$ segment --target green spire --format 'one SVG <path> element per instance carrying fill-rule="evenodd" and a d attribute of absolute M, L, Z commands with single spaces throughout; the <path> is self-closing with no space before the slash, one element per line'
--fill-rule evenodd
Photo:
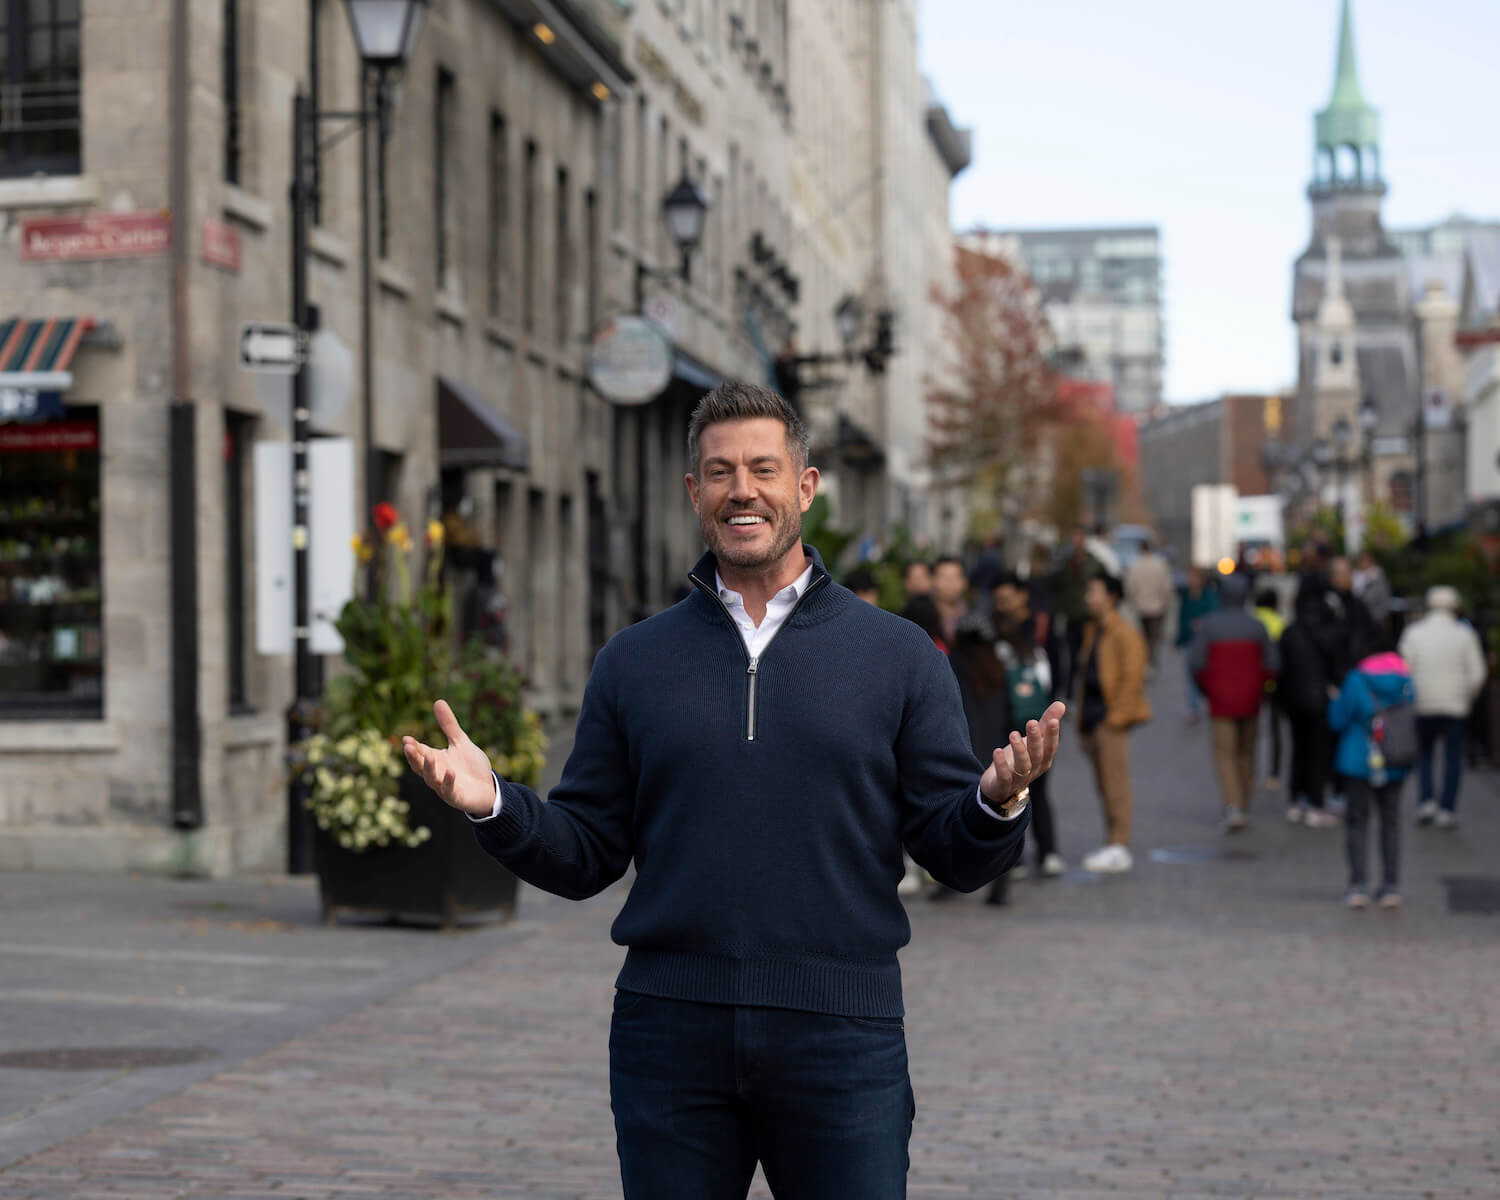
<path fill-rule="evenodd" d="M 1364 96 L 1358 78 L 1351 0 L 1343 0 L 1336 78 L 1329 104 L 1316 117 L 1316 142 L 1320 154 L 1332 161 L 1340 152 L 1340 147 L 1354 147 L 1360 162 L 1351 178 L 1344 178 L 1348 173 L 1342 166 L 1334 167 L 1330 173 L 1336 182 L 1371 184 L 1379 181 L 1379 113 Z"/>
<path fill-rule="evenodd" d="M 1342 14 L 1337 71 L 1333 94 L 1327 110 L 1362 110 L 1371 108 L 1362 93 L 1358 79 L 1352 12 L 1350 0 L 1344 0 Z"/>

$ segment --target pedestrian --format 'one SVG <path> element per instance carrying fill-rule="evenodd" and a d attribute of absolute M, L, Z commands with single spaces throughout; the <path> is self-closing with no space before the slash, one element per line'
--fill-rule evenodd
<path fill-rule="evenodd" d="M 1079 666 L 1084 630 L 1089 618 L 1086 596 L 1088 582 L 1103 572 L 1098 561 L 1087 552 L 1085 530 L 1081 526 L 1074 531 L 1069 552 L 1056 573 L 1053 589 L 1059 633 L 1066 647 L 1066 660 L 1063 668 L 1062 693 L 1071 696 L 1076 692 Z"/>
<path fill-rule="evenodd" d="M 1452 829 L 1457 823 L 1456 808 L 1463 767 L 1465 728 L 1469 711 L 1486 682 L 1487 666 L 1477 633 L 1457 618 L 1459 595 L 1452 587 L 1436 586 L 1427 590 L 1425 615 L 1404 630 L 1399 651 L 1409 668 L 1415 688 L 1419 750 L 1418 775 L 1420 794 L 1417 823 Z M 1443 787 L 1436 803 L 1434 757 L 1439 742 L 1444 747 Z"/>
<path fill-rule="evenodd" d="M 1327 698 L 1334 685 L 1330 663 L 1336 655 L 1340 634 L 1326 600 L 1327 585 L 1318 574 L 1304 573 L 1294 603 L 1294 617 L 1283 632 L 1280 647 L 1277 694 L 1287 718 L 1292 742 L 1290 791 L 1285 819 L 1314 828 L 1333 828 L 1338 822 L 1326 809 L 1326 791 L 1333 766 L 1334 744 L 1326 713 Z"/>
<path fill-rule="evenodd" d="M 871 569 L 862 565 L 851 570 L 845 580 L 845 586 L 860 599 L 877 607 L 880 605 L 880 589 L 879 582 Z"/>
<path fill-rule="evenodd" d="M 1381 628 L 1366 605 L 1355 593 L 1354 570 L 1348 558 L 1339 556 L 1332 559 L 1329 566 L 1326 599 L 1338 631 L 1335 656 L 1332 664 L 1333 684 L 1339 686 L 1344 675 L 1355 666 L 1358 647 L 1368 645 L 1377 638 Z"/>
<path fill-rule="evenodd" d="M 1216 609 L 1218 602 L 1217 590 L 1209 584 L 1207 573 L 1198 565 L 1187 568 L 1185 585 L 1179 594 L 1176 646 L 1182 658 L 1187 692 L 1186 720 L 1190 724 L 1196 724 L 1202 714 L 1204 699 L 1192 672 L 1189 652 L 1198 627 L 1204 617 Z"/>
<path fill-rule="evenodd" d="M 1145 692 L 1146 647 L 1142 634 L 1117 611 L 1123 598 L 1123 585 L 1117 576 L 1103 575 L 1090 580 L 1085 593 L 1090 619 L 1082 644 L 1079 677 L 1081 742 L 1092 767 L 1103 808 L 1106 834 L 1105 844 L 1082 861 L 1089 871 L 1113 873 L 1129 871 L 1134 863 L 1129 848 L 1133 801 L 1129 759 L 1129 730 L 1150 719 L 1150 707 Z"/>
<path fill-rule="evenodd" d="M 1375 624 L 1384 630 L 1388 629 L 1392 597 L 1391 587 L 1387 576 L 1371 550 L 1367 548 L 1360 552 L 1352 580 L 1353 592 L 1369 612 Z"/>
<path fill-rule="evenodd" d="M 1200 620 L 1189 655 L 1195 680 L 1207 699 L 1211 719 L 1213 756 L 1219 784 L 1225 832 L 1239 832 L 1247 826 L 1247 810 L 1254 793 L 1256 734 L 1267 681 L 1276 674 L 1276 656 L 1264 625 L 1244 607 L 1249 593 L 1249 579 L 1237 572 L 1220 581 L 1220 607 Z"/>
<path fill-rule="evenodd" d="M 1283 765 L 1283 727 L 1284 714 L 1281 708 L 1277 687 L 1277 681 L 1274 676 L 1266 684 L 1267 697 L 1263 710 L 1265 714 L 1270 754 L 1270 768 L 1265 780 L 1267 791 L 1280 791 Z M 1274 588 L 1264 587 L 1255 596 L 1254 614 L 1264 627 L 1271 645 L 1276 649 L 1279 664 L 1280 640 L 1287 624 L 1280 610 L 1280 597 Z"/>
<path fill-rule="evenodd" d="M 944 639 L 951 648 L 955 643 L 959 624 L 968 611 L 968 580 L 962 561 L 955 556 L 944 555 L 934 563 L 932 598 L 937 607 Z"/>
<path fill-rule="evenodd" d="M 1126 599 L 1139 617 L 1147 643 L 1150 670 L 1154 673 L 1167 610 L 1174 597 L 1174 590 L 1170 567 L 1158 547 L 1158 540 L 1153 533 L 1142 552 L 1127 570 L 1124 581 Z"/>
<path fill-rule="evenodd" d="M 1013 711 L 1006 665 L 997 650 L 998 639 L 993 614 L 977 609 L 964 615 L 959 623 L 949 661 L 957 683 L 972 746 L 977 747 L 976 757 L 989 754 L 994 746 L 1006 741 L 1011 730 L 1016 727 L 1018 714 Z M 985 902 L 993 907 L 1008 904 L 1009 875 L 1006 871 L 991 883 Z M 934 902 L 956 899 L 961 894 L 949 885 L 939 882 L 929 896 Z M 1038 781 L 1031 788 L 1030 806 L 1036 803 Z M 1021 729 L 1026 727 L 1027 721 L 1020 721 Z"/>
<path fill-rule="evenodd" d="M 1013 575 L 1003 576 L 994 590 L 998 648 L 1007 668 L 1013 726 L 1022 728 L 1057 699 L 1054 689 L 1057 675 L 1047 637 L 1048 615 L 1033 610 L 1031 602 L 1032 582 Z M 1061 876 L 1067 864 L 1058 852 L 1054 813 L 1048 793 L 1049 776 L 1043 775 L 1031 786 L 1031 824 L 1038 870 L 1043 877 Z M 1011 878 L 1022 878 L 1024 863 L 1011 871 Z"/>
<path fill-rule="evenodd" d="M 903 587 L 905 598 L 910 600 L 918 596 L 929 596 L 933 586 L 932 569 L 925 560 L 915 559 L 907 562 L 903 571 Z"/>
<path fill-rule="evenodd" d="M 904 1197 L 914 1102 L 908 1074 L 898 953 L 910 929 L 897 889 L 903 844 L 940 881 L 965 891 L 981 888 L 1018 861 L 1025 841 L 1029 781 L 1054 761 L 1063 706 L 976 762 L 953 673 L 922 632 L 837 586 L 800 530 L 819 483 L 800 416 L 776 393 L 755 385 L 727 382 L 700 400 L 689 422 L 687 489 L 709 549 L 692 571 L 690 599 L 621 632 L 602 649 L 585 690 L 572 751 L 550 799 L 497 775 L 444 700 L 434 705 L 447 749 L 403 739 L 407 761 L 448 804 L 475 818 L 480 845 L 526 882 L 571 899 L 591 897 L 636 870 L 612 935 L 627 951 L 616 989 L 610 1037 L 610 1086 L 625 1199 L 746 1196 L 758 1159 L 778 1196 Z"/>
<path fill-rule="evenodd" d="M 951 644 L 943 629 L 940 614 L 935 600 L 929 595 L 918 595 L 909 600 L 903 607 L 899 615 L 903 618 L 917 625 L 930 639 L 939 650 L 946 656 L 950 653 Z"/>
<path fill-rule="evenodd" d="M 1328 721 L 1339 737 L 1335 765 L 1347 784 L 1348 802 L 1345 818 L 1349 882 L 1344 901 L 1350 909 L 1365 909 L 1371 904 L 1366 882 L 1367 828 L 1378 817 L 1380 828 L 1381 885 L 1375 899 L 1381 908 L 1394 909 L 1402 904 L 1399 888 L 1400 831 L 1399 810 L 1401 788 L 1409 766 L 1393 751 L 1396 710 L 1404 709 L 1409 718 L 1415 690 L 1405 662 L 1390 649 L 1389 637 L 1379 635 L 1355 646 L 1357 660 L 1328 706 Z"/>

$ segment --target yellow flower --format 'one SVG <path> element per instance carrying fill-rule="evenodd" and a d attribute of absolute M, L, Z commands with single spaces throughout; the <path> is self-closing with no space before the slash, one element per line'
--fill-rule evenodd
<path fill-rule="evenodd" d="M 373 557 L 373 548 L 363 536 L 355 535 L 351 540 L 351 546 L 359 563 L 368 563 Z"/>
<path fill-rule="evenodd" d="M 427 527 L 426 535 L 428 544 L 434 547 L 441 545 L 444 541 L 445 531 L 442 522 L 435 520 L 431 520 Z"/>
<path fill-rule="evenodd" d="M 412 543 L 411 535 L 405 523 L 398 523 L 390 529 L 386 536 L 389 543 L 400 551 L 410 550 Z"/>

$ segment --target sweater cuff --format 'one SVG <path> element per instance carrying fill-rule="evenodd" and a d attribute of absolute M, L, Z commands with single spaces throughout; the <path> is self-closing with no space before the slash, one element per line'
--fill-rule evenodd
<path fill-rule="evenodd" d="M 503 781 L 494 772 L 497 796 L 495 809 L 489 818 L 471 819 L 482 844 L 503 850 L 512 847 L 521 841 L 527 832 L 524 816 L 520 810 L 524 807 L 513 794 L 508 800 L 503 797 Z"/>
<path fill-rule="evenodd" d="M 991 842 L 1011 837 L 1024 820 L 1029 810 L 1029 803 L 1008 820 L 995 814 L 980 799 L 979 788 L 967 795 L 961 806 L 961 819 L 971 835 L 978 841 Z"/>

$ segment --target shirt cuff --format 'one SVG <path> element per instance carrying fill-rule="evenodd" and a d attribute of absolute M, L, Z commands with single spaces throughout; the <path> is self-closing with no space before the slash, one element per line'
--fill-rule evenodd
<path fill-rule="evenodd" d="M 1029 799 L 1018 808 L 1010 817 L 1006 817 L 988 805 L 984 798 L 981 787 L 977 789 L 976 796 L 979 807 L 988 815 L 997 820 L 1008 822 L 1018 819 L 1029 805 Z M 496 810 L 498 813 L 498 801 Z"/>
<path fill-rule="evenodd" d="M 492 820 L 499 815 L 502 805 L 502 793 L 498 774 L 492 771 L 495 787 L 495 799 L 491 813 L 486 817 L 476 817 L 466 814 L 471 822 L 477 824 Z"/>

